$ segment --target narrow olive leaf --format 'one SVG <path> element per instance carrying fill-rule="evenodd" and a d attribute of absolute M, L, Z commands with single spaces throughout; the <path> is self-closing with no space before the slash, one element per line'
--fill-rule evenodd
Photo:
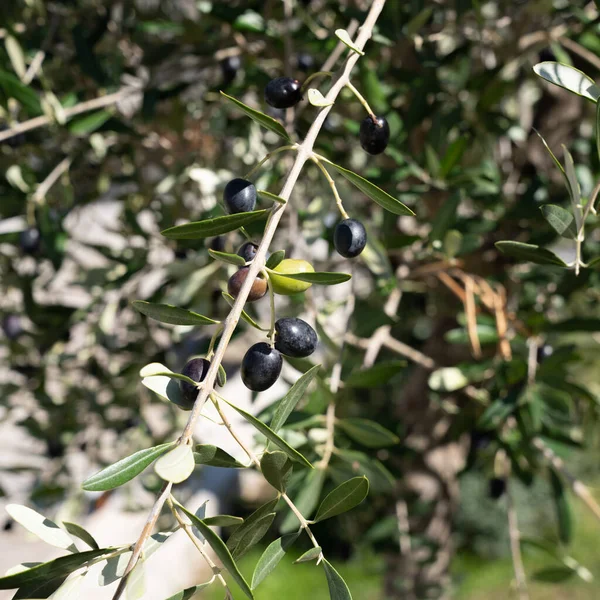
<path fill-rule="evenodd" d="M 315 365 L 300 377 L 276 406 L 273 416 L 271 420 L 270 427 L 273 432 L 277 432 L 283 426 L 294 409 L 300 400 L 304 395 L 309 385 L 317 375 L 321 365 Z"/>
<path fill-rule="evenodd" d="M 577 178 L 574 161 L 566 146 L 562 143 L 562 147 L 565 160 L 565 171 L 571 192 L 571 202 L 575 220 L 576 227 L 578 230 L 581 225 L 583 214 L 580 183 Z"/>
<path fill-rule="evenodd" d="M 575 239 L 577 233 L 573 216 L 570 212 L 557 205 L 550 204 L 539 207 L 544 217 L 552 227 L 559 235 L 568 239 Z"/>
<path fill-rule="evenodd" d="M 212 579 L 211 581 L 184 589 L 165 600 L 192 600 L 196 595 L 196 593 L 206 588 L 212 584 Z"/>
<path fill-rule="evenodd" d="M 285 250 L 280 250 L 273 253 L 269 258 L 266 263 L 266 268 L 273 269 L 283 261 L 285 257 Z"/>
<path fill-rule="evenodd" d="M 9 97 L 15 98 L 19 103 L 23 105 L 32 116 L 42 115 L 43 111 L 40 100 L 36 92 L 30 87 L 24 84 L 15 76 L 7 72 L 0 70 L 0 89 Z"/>
<path fill-rule="evenodd" d="M 253 523 L 251 527 L 246 528 L 243 535 L 233 551 L 232 554 L 235 559 L 242 557 L 247 551 L 259 542 L 264 537 L 274 521 L 276 514 L 275 512 L 265 515 L 255 522 Z"/>
<path fill-rule="evenodd" d="M 161 232 L 162 235 L 170 239 L 200 239 L 220 235 L 238 229 L 242 226 L 266 217 L 269 211 L 265 209 L 256 211 L 233 214 L 204 220 L 197 222 L 193 222 L 169 228 Z"/>
<path fill-rule="evenodd" d="M 101 571 L 98 578 L 98 586 L 106 586 L 112 584 L 123 576 L 132 554 L 132 552 L 125 552 L 123 554 L 109 558 L 106 562 Z"/>
<path fill-rule="evenodd" d="M 359 418 L 345 418 L 336 421 L 336 426 L 347 434 L 353 440 L 365 446 L 372 448 L 380 448 L 394 445 L 399 443 L 399 438 L 393 433 L 376 422 L 367 419 Z"/>
<path fill-rule="evenodd" d="M 330 600 L 352 600 L 352 596 L 346 583 L 339 573 L 335 569 L 325 558 L 322 562 L 325 572 L 329 590 Z"/>
<path fill-rule="evenodd" d="M 286 200 L 277 195 L 272 193 L 265 190 L 258 190 L 257 193 L 261 196 L 270 201 L 272 201 L 281 204 L 287 204 Z"/>
<path fill-rule="evenodd" d="M 194 312 L 174 306 L 165 304 L 158 304 L 137 300 L 132 302 L 132 306 L 141 313 L 153 319 L 164 323 L 176 325 L 208 325 L 217 324 L 220 322 Z"/>
<path fill-rule="evenodd" d="M 205 518 L 204 517 L 203 521 L 206 525 L 211 526 L 226 527 L 239 526 L 244 522 L 244 518 L 227 515 L 219 515 L 211 517 Z"/>
<path fill-rule="evenodd" d="M 306 477 L 299 487 L 299 492 L 294 499 L 294 503 L 302 515 L 306 518 L 310 518 L 317 506 L 325 478 L 325 470 L 321 469 L 316 469 L 308 472 Z M 284 519 L 279 530 L 283 533 L 287 533 L 297 528 L 300 524 L 298 519 L 294 513 L 290 511 Z"/>
<path fill-rule="evenodd" d="M 263 127 L 275 133 L 287 141 L 291 141 L 282 124 L 278 121 L 267 115 L 246 105 L 238 100 L 228 95 L 221 91 L 221 94 L 235 105 L 254 121 Z"/>
<path fill-rule="evenodd" d="M 156 474 L 164 480 L 176 484 L 183 482 L 190 476 L 195 467 L 195 463 L 193 453 L 190 446 L 181 444 L 177 446 L 164 455 L 156 462 L 155 469 Z"/>
<path fill-rule="evenodd" d="M 111 118 L 111 112 L 105 110 L 101 110 L 89 114 L 77 119 L 75 119 L 69 124 L 68 129 L 73 135 L 84 136 L 91 134 L 95 131 Z"/>
<path fill-rule="evenodd" d="M 403 215 L 415 216 L 415 213 L 401 202 L 369 181 L 355 173 L 344 168 L 327 160 L 327 164 L 336 170 L 352 184 L 385 209 L 394 214 Z"/>
<path fill-rule="evenodd" d="M 362 502 L 368 493 L 369 487 L 369 483 L 366 477 L 362 476 L 351 479 L 343 483 L 327 495 L 319 507 L 314 521 L 317 522 L 340 514 L 350 510 Z"/>
<path fill-rule="evenodd" d="M 196 463 L 208 465 L 216 467 L 233 468 L 245 468 L 246 466 L 238 461 L 221 449 L 213 445 L 204 444 L 202 445 L 196 445 L 194 449 L 194 458 Z"/>
<path fill-rule="evenodd" d="M 266 425 L 252 415 L 232 404 L 227 401 L 226 402 L 246 420 L 255 427 L 258 431 L 282 450 L 293 460 L 299 462 L 312 469 L 312 465 L 303 455 L 293 448 Z"/>
<path fill-rule="evenodd" d="M 559 538 L 562 543 L 566 545 L 570 544 L 572 540 L 573 530 L 572 516 L 565 488 L 561 479 L 554 469 L 549 469 L 551 488 L 556 511 L 558 526 Z"/>
<path fill-rule="evenodd" d="M 600 257 L 596 257 L 594 258 L 588 262 L 588 268 L 591 268 L 596 269 L 600 268 Z"/>
<path fill-rule="evenodd" d="M 384 384 L 406 367 L 406 361 L 384 361 L 366 369 L 354 371 L 348 376 L 344 382 L 345 387 L 358 388 L 368 388 L 377 387 Z"/>
<path fill-rule="evenodd" d="M 140 559 L 128 577 L 125 590 L 126 600 L 140 600 L 144 595 L 146 591 L 145 570 L 145 563 L 143 558 Z"/>
<path fill-rule="evenodd" d="M 215 553 L 221 562 L 223 566 L 231 575 L 247 597 L 253 600 L 253 594 L 248 584 L 239 570 L 226 545 L 216 533 L 200 519 L 184 507 L 179 504 L 179 508 L 186 514 L 193 524 L 204 537 Z"/>
<path fill-rule="evenodd" d="M 278 498 L 275 498 L 261 506 L 245 519 L 243 524 L 235 530 L 233 532 L 227 541 L 227 547 L 233 551 L 248 530 L 254 527 L 255 523 L 262 519 L 266 515 L 271 514 L 275 509 L 278 502 Z"/>
<path fill-rule="evenodd" d="M 160 363 L 150 363 L 142 368 L 139 373 L 139 376 L 143 379 L 149 377 L 166 377 L 184 381 L 194 386 L 198 386 L 198 382 L 185 375 L 171 371 Z"/>
<path fill-rule="evenodd" d="M 72 572 L 96 558 L 114 552 L 114 548 L 93 550 L 66 555 L 51 561 L 37 565 L 24 571 L 0 578 L 0 590 L 14 589 L 41 583 L 60 578 L 63 580 Z"/>
<path fill-rule="evenodd" d="M 50 596 L 50 600 L 79 600 L 81 597 L 80 591 L 85 577 L 85 573 L 81 574 L 78 574 L 69 578 Z"/>
<path fill-rule="evenodd" d="M 270 452 L 266 451 L 261 458 L 260 464 L 262 473 L 268 483 L 280 492 L 284 492 L 291 476 L 293 468 L 293 463 L 288 457 L 286 453 L 280 451 Z"/>
<path fill-rule="evenodd" d="M 575 571 L 569 567 L 563 566 L 554 566 L 541 569 L 533 573 L 532 578 L 536 581 L 547 583 L 552 583 L 554 584 L 563 582 L 569 579 L 575 575 Z"/>
<path fill-rule="evenodd" d="M 149 376 L 145 375 L 142 379 L 142 384 L 165 400 L 173 403 L 184 410 L 192 410 L 189 402 L 183 398 L 177 379 L 186 377 L 175 373 L 160 363 L 151 363 L 142 369 L 141 373 L 161 373 Z"/>
<path fill-rule="evenodd" d="M 6 506 L 6 512 L 17 522 L 29 531 L 46 543 L 53 546 L 75 552 L 78 552 L 73 539 L 67 532 L 52 521 L 39 513 L 25 506 L 17 504 L 10 504 Z"/>
<path fill-rule="evenodd" d="M 596 140 L 597 152 L 600 159 L 600 103 L 597 103 L 596 114 Z"/>
<path fill-rule="evenodd" d="M 554 265 L 563 267 L 567 266 L 565 262 L 552 252 L 539 246 L 520 242 L 510 241 L 499 241 L 494 244 L 500 251 L 509 256 L 522 260 L 533 262 L 537 264 L 550 265 Z"/>
<path fill-rule="evenodd" d="M 173 447 L 174 443 L 166 443 L 137 452 L 109 466 L 88 478 L 82 483 L 82 488 L 87 491 L 106 491 L 120 486 L 129 481 L 138 475 L 159 457 Z"/>
<path fill-rule="evenodd" d="M 556 62 L 549 61 L 536 64 L 533 68 L 534 72 L 539 76 L 549 82 L 590 100 L 596 102 L 600 96 L 600 90 L 591 78 L 581 71 L 573 67 Z"/>
<path fill-rule="evenodd" d="M 260 331 L 268 331 L 268 329 L 263 328 L 249 315 L 243 310 L 241 314 L 241 318 L 248 324 Z M 229 293 L 222 292 L 222 296 L 227 302 L 232 307 L 235 301 L 235 300 Z"/>
<path fill-rule="evenodd" d="M 216 378 L 218 386 L 223 387 L 226 385 L 227 379 L 227 375 L 225 370 L 222 364 L 219 364 L 218 370 L 217 373 L 217 378 Z"/>
<path fill-rule="evenodd" d="M 314 88 L 310 88 L 307 94 L 308 100 L 310 104 L 316 107 L 324 107 L 333 105 L 333 101 L 328 101 L 319 90 Z"/>
<path fill-rule="evenodd" d="M 337 29 L 335 32 L 336 37 L 343 43 L 351 50 L 359 55 L 364 56 L 364 52 L 359 49 L 359 48 L 355 46 L 348 32 L 344 29 Z"/>
<path fill-rule="evenodd" d="M 74 523 L 63 521 L 63 525 L 68 532 L 84 542 L 92 549 L 99 549 L 99 545 L 94 538 L 89 532 L 79 525 Z"/>
<path fill-rule="evenodd" d="M 294 565 L 295 564 L 306 562 L 310 562 L 317 559 L 321 556 L 322 552 L 321 546 L 311 548 L 294 561 Z"/>
<path fill-rule="evenodd" d="M 265 550 L 259 559 L 255 567 L 252 579 L 251 587 L 254 591 L 260 583 L 273 571 L 285 555 L 288 548 L 296 541 L 300 534 L 300 532 L 285 535 L 272 542 Z"/>
<path fill-rule="evenodd" d="M 349 274 L 333 272 L 308 272 L 304 273 L 290 274 L 277 273 L 278 276 L 320 285 L 336 285 L 350 280 L 352 276 Z"/>
<path fill-rule="evenodd" d="M 446 393 L 453 392 L 463 388 L 468 385 L 469 381 L 463 372 L 458 367 L 443 367 L 431 373 L 428 380 L 428 384 L 431 390 Z"/>
<path fill-rule="evenodd" d="M 245 266 L 245 260 L 240 256 L 236 254 L 232 254 L 213 250 L 209 248 L 208 252 L 211 257 L 222 262 L 223 262 L 237 266 Z"/>

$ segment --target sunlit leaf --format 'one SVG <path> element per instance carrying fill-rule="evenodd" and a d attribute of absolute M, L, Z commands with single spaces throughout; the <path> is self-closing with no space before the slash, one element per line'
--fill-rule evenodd
<path fill-rule="evenodd" d="M 255 567 L 252 579 L 251 587 L 254 591 L 258 585 L 274 570 L 284 556 L 287 550 L 296 540 L 301 533 L 298 532 L 282 536 L 271 543 L 265 550 L 259 559 Z"/>
<path fill-rule="evenodd" d="M 353 600 L 349 589 L 346 583 L 342 577 L 326 559 L 323 559 L 322 563 L 325 570 L 329 590 L 330 598 L 332 600 Z"/>
<path fill-rule="evenodd" d="M 364 56 L 364 52 L 355 46 L 348 32 L 344 29 L 337 29 L 335 32 L 336 37 L 343 43 L 351 50 L 359 55 Z"/>
<path fill-rule="evenodd" d="M 75 536 L 87 544 L 90 548 L 95 549 L 99 549 L 99 545 L 94 538 L 89 532 L 79 525 L 74 523 L 63 521 L 63 524 L 66 530 L 71 534 Z"/>
<path fill-rule="evenodd" d="M 368 494 L 369 484 L 367 478 L 363 476 L 354 478 L 343 483 L 327 495 L 319 507 L 314 520 L 316 522 L 324 520 L 348 511 L 360 504 Z"/>
<path fill-rule="evenodd" d="M 268 483 L 280 492 L 284 492 L 287 485 L 293 469 L 293 464 L 286 453 L 280 451 L 270 452 L 266 451 L 261 458 L 260 464 L 262 473 Z"/>
<path fill-rule="evenodd" d="M 237 254 L 226 253 L 209 249 L 208 252 L 211 257 L 222 262 L 223 262 L 237 266 L 244 266 L 245 262 L 244 258 Z"/>
<path fill-rule="evenodd" d="M 321 285 L 336 285 L 350 280 L 352 276 L 349 274 L 333 272 L 311 272 L 291 274 L 277 272 L 277 276 L 306 282 Z"/>
<path fill-rule="evenodd" d="M 573 67 L 556 62 L 549 61 L 536 64 L 533 68 L 535 73 L 539 76 L 547 81 L 570 91 L 578 95 L 596 102 L 600 96 L 600 90 L 591 78 L 581 71 Z"/>
<path fill-rule="evenodd" d="M 265 209 L 256 211 L 233 214 L 181 225 L 172 227 L 160 232 L 166 237 L 170 239 L 180 240 L 191 239 L 199 239 L 216 236 L 236 230 L 243 226 L 260 219 L 266 218 L 269 211 Z"/>
<path fill-rule="evenodd" d="M 239 462 L 223 450 L 213 445 L 204 444 L 194 446 L 194 459 L 197 464 L 204 464 L 216 467 L 233 468 L 245 468 L 245 465 Z"/>
<path fill-rule="evenodd" d="M 159 458 L 155 466 L 155 473 L 164 480 L 176 484 L 183 482 L 190 476 L 195 467 L 195 463 L 192 448 L 188 445 L 180 444 Z"/>
<path fill-rule="evenodd" d="M 77 550 L 73 539 L 67 532 L 52 521 L 39 513 L 25 506 L 17 504 L 8 504 L 5 509 L 8 514 L 17 522 L 46 543 L 59 548 L 66 549 L 76 552 Z"/>
<path fill-rule="evenodd" d="M 313 547 L 304 553 L 297 559 L 294 562 L 294 564 L 306 562 L 310 562 L 317 559 L 321 556 L 322 552 L 321 547 Z"/>

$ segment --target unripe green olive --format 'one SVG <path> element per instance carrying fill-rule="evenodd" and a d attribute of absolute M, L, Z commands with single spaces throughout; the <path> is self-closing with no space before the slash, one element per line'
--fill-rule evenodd
<path fill-rule="evenodd" d="M 307 282 L 291 279 L 277 275 L 277 273 L 294 274 L 307 273 L 314 272 L 314 268 L 308 261 L 301 259 L 285 259 L 280 262 L 270 274 L 270 278 L 274 292 L 281 295 L 291 295 L 302 292 L 309 288 L 312 284 Z"/>

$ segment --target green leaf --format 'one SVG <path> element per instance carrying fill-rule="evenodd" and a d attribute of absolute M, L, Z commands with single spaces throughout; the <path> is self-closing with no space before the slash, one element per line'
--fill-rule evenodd
<path fill-rule="evenodd" d="M 600 103 L 597 103 L 596 114 L 596 143 L 598 156 L 600 157 Z"/>
<path fill-rule="evenodd" d="M 96 550 L 100 548 L 93 536 L 89 532 L 79 525 L 74 523 L 63 521 L 63 525 L 68 532 L 84 542 L 91 548 Z"/>
<path fill-rule="evenodd" d="M 180 240 L 185 239 L 200 239 L 220 235 L 238 229 L 242 226 L 266 217 L 270 210 L 256 210 L 255 211 L 233 214 L 181 225 L 168 228 L 160 233 L 170 239 Z"/>
<path fill-rule="evenodd" d="M 559 257 L 552 252 L 548 250 L 535 245 L 512 241 L 501 241 L 494 244 L 502 252 L 507 255 L 520 260 L 530 261 L 537 264 L 550 265 L 555 265 L 563 267 L 568 266 Z"/>
<path fill-rule="evenodd" d="M 363 57 L 365 53 L 356 46 L 354 44 L 348 32 L 344 29 L 336 29 L 335 32 L 336 37 L 345 45 L 351 50 Z"/>
<path fill-rule="evenodd" d="M 368 388 L 377 387 L 384 384 L 401 371 L 406 365 L 406 361 L 384 361 L 376 364 L 370 368 L 354 371 L 346 379 L 344 383 L 345 387 L 358 388 Z"/>
<path fill-rule="evenodd" d="M 380 448 L 394 445 L 399 443 L 400 439 L 393 433 L 376 422 L 367 419 L 359 418 L 345 418 L 336 421 L 336 426 L 347 434 L 351 438 L 355 441 L 365 446 L 372 448 Z"/>
<path fill-rule="evenodd" d="M 341 576 L 327 560 L 323 559 L 322 563 L 325 570 L 329 590 L 330 598 L 332 600 L 352 600 L 352 596 L 346 583 Z"/>
<path fill-rule="evenodd" d="M 269 258 L 266 263 L 266 267 L 270 269 L 274 269 L 285 257 L 285 250 L 280 250 L 273 253 Z"/>
<path fill-rule="evenodd" d="M 272 193 L 265 190 L 257 190 L 257 193 L 261 196 L 270 201 L 272 201 L 281 204 L 286 204 L 286 200 L 277 195 Z"/>
<path fill-rule="evenodd" d="M 246 466 L 238 461 L 221 449 L 213 445 L 204 444 L 202 445 L 196 445 L 194 449 L 194 459 L 197 464 L 203 464 L 216 467 L 231 468 L 245 468 Z"/>
<path fill-rule="evenodd" d="M 70 573 L 96 558 L 114 552 L 114 548 L 109 549 L 93 550 L 67 555 L 20 572 L 0 578 L 0 590 L 13 589 L 45 583 L 62 578 L 61 583 Z"/>
<path fill-rule="evenodd" d="M 196 595 L 196 593 L 206 588 L 212 584 L 212 581 L 210 581 L 205 583 L 190 587 L 180 591 L 167 599 L 168 600 L 192 600 Z"/>
<path fill-rule="evenodd" d="M 310 104 L 316 107 L 324 107 L 333 105 L 333 101 L 328 101 L 318 89 L 314 88 L 310 88 L 307 93 L 307 97 Z"/>
<path fill-rule="evenodd" d="M 164 480 L 172 483 L 177 484 L 182 482 L 189 478 L 195 467 L 195 463 L 191 446 L 182 444 L 177 446 L 159 458 L 155 466 L 155 473 Z"/>
<path fill-rule="evenodd" d="M 539 76 L 547 81 L 592 101 L 596 102 L 600 96 L 600 90 L 591 78 L 581 71 L 573 67 L 556 62 L 549 61 L 536 64 L 533 68 L 534 72 Z"/>
<path fill-rule="evenodd" d="M 318 559 L 321 555 L 322 551 L 321 547 L 313 547 L 304 553 L 297 559 L 294 562 L 294 564 L 313 561 Z"/>
<path fill-rule="evenodd" d="M 29 531 L 46 543 L 55 547 L 64 549 L 68 549 L 73 552 L 77 552 L 77 549 L 72 538 L 67 532 L 52 521 L 39 513 L 25 506 L 17 504 L 8 504 L 5 511 L 17 522 Z"/>
<path fill-rule="evenodd" d="M 534 580 L 546 583 L 560 583 L 569 579 L 575 574 L 574 570 L 568 567 L 559 566 L 550 567 L 544 568 L 533 573 L 532 577 Z"/>
<path fill-rule="evenodd" d="M 227 377 L 226 372 L 222 364 L 219 364 L 216 380 L 218 386 L 223 387 L 226 385 L 227 381 Z"/>
<path fill-rule="evenodd" d="M 344 177 L 352 184 L 385 209 L 393 213 L 393 214 L 414 216 L 416 214 L 401 202 L 390 195 L 372 183 L 357 174 L 327 160 L 326 162 Z"/>
<path fill-rule="evenodd" d="M 102 126 L 107 121 L 112 117 L 111 113 L 106 110 L 100 110 L 73 120 L 68 127 L 69 131 L 74 135 L 86 136 L 92 133 Z"/>
<path fill-rule="evenodd" d="M 436 212 L 431 224 L 431 230 L 429 236 L 430 242 L 432 242 L 443 239 L 447 230 L 453 225 L 456 219 L 457 211 L 461 201 L 461 195 L 458 193 L 454 193 L 447 198 Z"/>
<path fill-rule="evenodd" d="M 19 102 L 24 107 L 25 107 L 30 115 L 35 116 L 43 114 L 42 106 L 38 95 L 28 86 L 23 84 L 18 78 L 11 74 L 4 71 L 0 70 L 0 87 L 6 96 L 13 98 Z"/>
<path fill-rule="evenodd" d="M 211 257 L 222 262 L 223 262 L 237 266 L 244 266 L 245 262 L 244 258 L 236 254 L 227 253 L 213 250 L 209 248 L 208 252 Z"/>
<path fill-rule="evenodd" d="M 166 377 L 184 381 L 195 387 L 199 384 L 189 377 L 180 373 L 173 372 L 160 363 L 150 363 L 142 368 L 139 373 L 140 377 L 143 379 L 151 377 Z"/>
<path fill-rule="evenodd" d="M 539 207 L 544 217 L 552 227 L 559 235 L 568 239 L 575 239 L 577 232 L 574 222 L 573 214 L 559 206 L 550 204 Z"/>
<path fill-rule="evenodd" d="M 201 584 L 184 589 L 172 596 L 166 600 L 191 600 L 196 597 L 196 593 L 206 588 L 212 584 L 212 579 L 211 581 Z"/>
<path fill-rule="evenodd" d="M 468 146 L 470 140 L 465 136 L 461 136 L 452 142 L 449 146 L 445 154 L 440 163 L 440 170 L 438 176 L 443 179 L 448 176 L 451 171 L 461 158 Z"/>
<path fill-rule="evenodd" d="M 234 579 L 247 597 L 253 600 L 253 594 L 249 586 L 237 566 L 227 547 L 220 537 L 208 526 L 200 519 L 180 504 L 177 506 L 186 514 L 193 524 L 204 537 L 215 553 L 223 565 Z"/>
<path fill-rule="evenodd" d="M 280 122 L 265 114 L 257 110 L 253 109 L 236 99 L 228 95 L 221 91 L 221 94 L 235 105 L 254 121 L 263 127 L 275 133 L 287 141 L 291 141 L 284 127 Z"/>
<path fill-rule="evenodd" d="M 287 278 L 320 285 L 336 285 L 350 280 L 352 276 L 350 274 L 331 272 L 310 272 L 293 274 L 281 273 L 277 272 L 277 276 L 279 276 Z"/>
<path fill-rule="evenodd" d="M 319 507 L 314 521 L 317 522 L 330 518 L 348 511 L 360 504 L 368 494 L 369 487 L 369 483 L 366 477 L 362 476 L 351 479 L 343 483 L 327 495 Z"/>
<path fill-rule="evenodd" d="M 174 443 L 172 442 L 145 449 L 137 452 L 109 466 L 85 480 L 82 485 L 82 488 L 87 491 L 106 491 L 120 486 L 134 478 L 159 457 L 173 447 Z"/>
<path fill-rule="evenodd" d="M 145 375 L 142 379 L 142 384 L 165 400 L 170 401 L 184 410 L 191 410 L 193 406 L 188 401 L 183 398 L 177 379 L 181 379 L 185 377 L 175 373 L 160 363 L 152 363 L 145 366 L 140 373 L 159 373 L 161 374 Z"/>
<path fill-rule="evenodd" d="M 311 368 L 298 379 L 281 400 L 277 403 L 270 425 L 273 432 L 276 432 L 283 426 L 294 409 L 300 400 L 304 395 L 308 387 L 318 373 L 320 365 L 316 365 Z"/>
<path fill-rule="evenodd" d="M 252 579 L 251 587 L 254 591 L 258 585 L 273 571 L 285 555 L 287 550 L 296 540 L 300 534 L 299 532 L 282 536 L 271 543 L 265 550 L 259 559 L 255 567 Z"/>
<path fill-rule="evenodd" d="M 575 166 L 572 156 L 564 144 L 562 145 L 565 161 L 565 173 L 569 183 L 569 187 L 571 194 L 571 200 L 572 208 L 575 218 L 576 228 L 580 227 L 583 215 L 581 197 L 581 190 L 579 182 L 576 175 Z"/>
<path fill-rule="evenodd" d="M 212 517 L 204 518 L 203 521 L 206 525 L 211 526 L 227 527 L 238 526 L 244 523 L 244 518 L 234 516 L 226 515 L 218 515 Z"/>
<path fill-rule="evenodd" d="M 268 331 L 268 329 L 263 328 L 249 315 L 243 310 L 241 314 L 241 318 L 248 324 L 260 331 Z M 233 306 L 235 299 L 229 294 L 225 292 L 222 293 L 223 298 L 227 301 L 230 306 Z"/>
<path fill-rule="evenodd" d="M 565 488 L 561 479 L 554 469 L 550 468 L 549 471 L 551 488 L 557 516 L 559 536 L 561 542 L 566 545 L 570 544 L 572 540 L 573 530 L 572 515 Z"/>
<path fill-rule="evenodd" d="M 245 519 L 243 524 L 234 531 L 233 532 L 227 541 L 227 546 L 232 552 L 250 529 L 254 528 L 255 524 L 261 520 L 265 516 L 273 513 L 278 502 L 278 498 L 275 498 L 261 506 Z"/>
<path fill-rule="evenodd" d="M 276 514 L 275 512 L 264 515 L 250 526 L 245 528 L 242 536 L 232 553 L 234 558 L 238 559 L 245 554 L 248 550 L 259 542 L 264 537 L 274 521 Z"/>
<path fill-rule="evenodd" d="M 270 452 L 266 451 L 261 458 L 261 470 L 267 482 L 280 492 L 284 493 L 293 469 L 293 463 L 288 457 L 286 453 L 280 451 Z"/>
<path fill-rule="evenodd" d="M 293 460 L 299 462 L 312 469 L 312 465 L 303 455 L 293 448 L 266 425 L 252 415 L 234 405 L 227 401 L 226 401 L 228 405 L 238 412 L 241 416 L 251 424 L 262 434 L 282 450 Z"/>
<path fill-rule="evenodd" d="M 158 304 L 137 300 L 132 302 L 132 306 L 141 313 L 155 320 L 165 323 L 176 325 L 202 325 L 217 324 L 220 322 L 194 312 L 174 306 L 166 304 Z"/>
<path fill-rule="evenodd" d="M 321 469 L 316 469 L 309 472 L 299 488 L 299 492 L 294 499 L 294 503 L 303 516 L 308 519 L 315 509 L 318 503 L 325 478 L 325 471 Z M 296 516 L 290 511 L 283 521 L 280 529 L 282 533 L 286 533 L 298 527 L 300 524 Z"/>

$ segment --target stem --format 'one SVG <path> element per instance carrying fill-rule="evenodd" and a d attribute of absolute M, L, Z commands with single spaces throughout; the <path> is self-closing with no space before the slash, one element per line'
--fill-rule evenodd
<path fill-rule="evenodd" d="M 271 158 L 277 154 L 284 151 L 295 149 L 299 146 L 295 144 L 293 145 L 288 145 L 282 146 L 274 150 L 267 154 L 244 176 L 244 179 L 248 179 L 266 162 Z"/>
<path fill-rule="evenodd" d="M 205 561 L 209 566 L 213 572 L 213 577 L 210 582 L 212 582 L 216 576 L 223 586 L 228 590 L 228 584 L 220 573 L 220 570 L 216 565 L 202 547 L 199 541 L 193 533 L 189 524 L 184 521 L 178 513 L 173 501 L 173 497 L 170 495 L 167 499 L 167 503 L 174 517 L 197 549 Z"/>
<path fill-rule="evenodd" d="M 266 277 L 267 281 L 270 303 L 270 329 L 268 335 L 270 342 L 271 347 L 274 347 L 275 341 L 274 342 L 275 334 L 275 296 L 271 280 L 267 271 L 263 270 L 263 275 Z"/>
<path fill-rule="evenodd" d="M 356 97 L 365 109 L 373 121 L 376 122 L 376 117 L 374 113 L 366 100 L 360 93 L 352 83 L 349 80 L 346 86 Z"/>
<path fill-rule="evenodd" d="M 509 483 L 507 482 L 506 494 L 507 500 L 507 510 L 510 544 L 516 586 L 520 600 L 529 600 L 529 595 L 527 589 L 526 577 L 520 547 L 520 535 L 516 510 L 513 500 Z"/>
<path fill-rule="evenodd" d="M 65 158 L 56 166 L 41 184 L 40 183 L 36 190 L 32 196 L 32 200 L 38 204 L 42 204 L 48 192 L 51 188 L 61 176 L 61 175 L 67 171 L 71 164 L 71 158 Z"/>
<path fill-rule="evenodd" d="M 220 324 L 215 331 L 215 332 L 211 338 L 206 358 L 209 362 L 210 361 L 214 352 L 214 348 L 217 339 L 223 330 L 223 326 L 224 325 Z"/>
<path fill-rule="evenodd" d="M 223 323 L 224 330 L 202 388 L 199 392 L 185 428 L 178 443 L 186 443 L 191 439 L 195 425 L 209 396 L 213 390 L 220 364 L 239 320 L 253 283 L 260 270 L 265 266 L 267 252 L 305 162 L 312 156 L 314 144 L 326 118 L 331 109 L 331 105 L 322 108 L 316 116 L 304 140 L 297 148 L 296 158 L 279 195 L 285 200 L 287 204 L 275 204 L 271 210 L 271 216 L 265 228 L 263 237 L 244 283 L 228 316 Z M 163 490 L 157 499 L 146 524 L 136 544 L 137 554 L 134 552 L 118 588 L 112 600 L 118 600 L 123 593 L 127 578 L 139 558 L 142 546 L 149 535 L 168 496 Z M 360 57 L 358 53 L 350 53 L 345 62 L 335 77 L 326 99 L 333 104 L 343 88 L 349 80 L 352 69 Z M 385 4 L 385 0 L 374 0 L 367 16 L 354 43 L 361 51 L 372 34 L 372 30 Z M 169 493 L 171 484 L 167 485 Z"/>
<path fill-rule="evenodd" d="M 125 88 L 117 92 L 78 104 L 70 108 L 64 109 L 64 115 L 66 119 L 92 110 L 106 107 L 112 105 L 133 92 L 132 88 Z M 53 118 L 44 115 L 37 117 L 16 125 L 7 130 L 0 133 L 0 142 L 4 141 L 22 133 L 53 123 Z"/>
<path fill-rule="evenodd" d="M 335 182 L 330 175 L 317 156 L 318 155 L 313 154 L 310 158 L 318 167 L 322 171 L 330 186 L 335 199 L 339 210 L 341 214 L 344 219 L 349 219 L 349 216 L 345 210 L 343 206 L 342 200 L 338 192 Z"/>
<path fill-rule="evenodd" d="M 334 74 L 330 71 L 320 71 L 312 74 L 305 80 L 301 88 L 302 93 L 304 93 L 306 89 L 307 89 L 310 82 L 315 79 L 324 76 L 330 77 Z"/>

